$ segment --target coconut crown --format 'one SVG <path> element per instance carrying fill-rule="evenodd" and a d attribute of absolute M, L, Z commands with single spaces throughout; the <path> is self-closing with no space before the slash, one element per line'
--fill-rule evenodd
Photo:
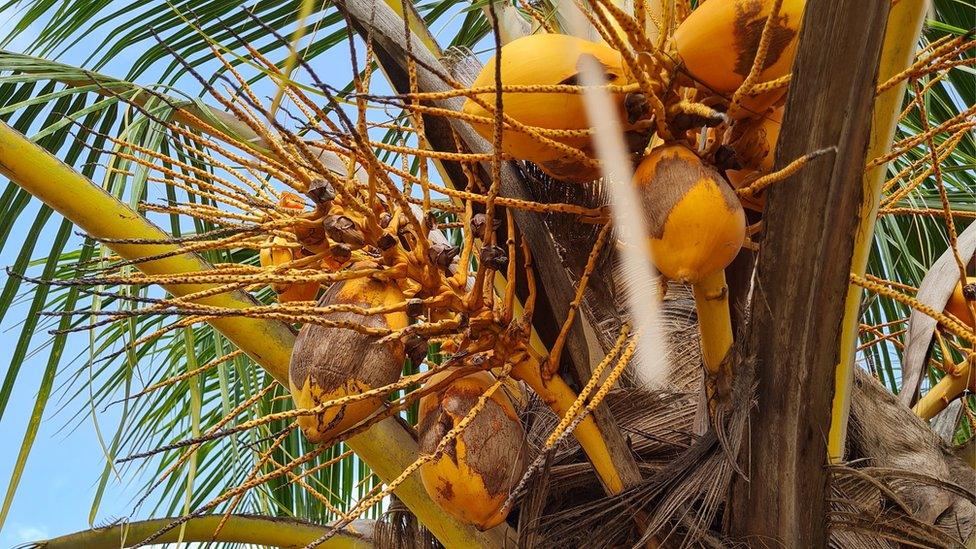
<path fill-rule="evenodd" d="M 682 145 L 665 145 L 655 149 L 639 164 L 633 180 L 640 193 L 648 230 L 648 245 L 656 267 L 667 278 L 683 282 L 696 283 L 706 276 L 724 268 L 735 258 L 745 239 L 745 215 L 739 200 L 724 179 L 712 168 L 704 163 L 693 151 Z"/>

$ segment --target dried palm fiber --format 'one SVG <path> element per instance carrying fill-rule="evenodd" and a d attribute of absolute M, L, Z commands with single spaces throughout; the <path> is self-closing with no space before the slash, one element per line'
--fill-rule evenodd
<path fill-rule="evenodd" d="M 670 369 L 664 384 L 670 391 L 681 394 L 690 393 L 697 390 L 703 376 L 701 358 L 701 349 L 698 334 L 698 318 L 690 285 L 668 281 L 665 289 L 660 312 L 660 322 L 665 334 L 667 359 Z M 614 286 L 614 295 L 616 307 L 626 322 L 626 302 L 627 292 L 631 291 L 626 281 L 632 279 L 623 272 L 624 267 L 615 253 L 609 270 L 617 280 Z M 634 386 L 647 388 L 637 372 L 627 369 L 630 382 L 621 384 L 622 387 Z M 637 353 L 643 352 L 639 347 Z"/>
<path fill-rule="evenodd" d="M 532 547 L 570 546 L 609 547 L 637 545 L 638 534 L 629 518 L 637 508 L 648 509 L 667 546 L 716 546 L 732 542 L 722 539 L 719 518 L 735 468 L 730 459 L 742 438 L 731 430 L 744 427 L 749 398 L 743 406 L 744 376 L 737 376 L 731 416 L 727 412 L 722 440 L 714 431 L 697 440 L 690 432 L 698 395 L 692 382 L 684 392 L 650 391 L 631 388 L 610 392 L 608 403 L 623 431 L 629 436 L 646 482 L 639 487 L 613 498 L 603 497 L 590 466 L 584 462 L 574 441 L 566 442 L 552 453 L 552 465 L 546 474 L 546 499 L 527 525 L 532 531 L 519 534 L 534 540 Z M 947 534 L 961 540 L 972 528 L 973 495 L 959 486 L 976 486 L 974 471 L 959 460 L 929 428 L 865 373 L 858 370 L 855 390 L 849 459 L 858 461 L 836 471 L 830 511 L 832 546 L 858 548 L 898 546 L 878 534 L 930 547 L 946 547 Z M 671 285 L 663 309 L 674 365 L 670 384 L 682 383 L 683 376 L 701 376 L 701 360 L 697 350 L 694 308 L 686 287 Z M 532 458 L 557 421 L 548 410 L 535 403 L 524 412 Z M 917 513 L 915 517 L 900 513 L 875 486 L 886 485 Z M 536 493 L 519 494 L 519 511 Z M 896 430 L 877 429 L 877 425 L 896 425 Z M 865 523 L 873 524 L 873 530 L 862 532 Z M 922 511 L 926 508 L 943 509 L 940 513 Z M 883 505 L 870 506 L 872 501 L 882 501 Z"/>
<path fill-rule="evenodd" d="M 692 443 L 691 425 L 698 396 L 696 391 L 702 375 L 701 358 L 698 342 L 694 302 L 686 285 L 673 284 L 667 294 L 661 310 L 661 326 L 666 332 L 668 359 L 672 367 L 661 388 L 654 389 L 631 387 L 611 391 L 605 400 L 625 435 L 629 437 L 632 451 L 647 464 L 669 458 Z M 533 459 L 559 421 L 542 402 L 532 399 L 523 414 L 530 451 L 530 460 Z M 567 437 L 554 449 L 552 461 L 556 470 L 559 465 L 581 460 L 582 456 L 577 441 Z"/>
<path fill-rule="evenodd" d="M 696 393 L 676 391 L 670 388 L 701 376 L 700 356 L 697 351 L 697 329 L 694 323 L 694 305 L 687 289 L 677 285 L 662 309 L 664 327 L 668 331 L 673 368 L 665 390 L 652 390 L 629 388 L 612 391 L 605 401 L 631 445 L 645 478 L 656 474 L 687 450 L 692 441 L 691 427 L 695 409 Z M 583 462 L 575 442 L 570 440 L 559 445 L 551 455 L 552 467 L 547 476 L 548 492 L 543 510 L 531 525 L 538 547 L 549 547 L 551 540 L 547 530 L 553 517 L 569 510 L 567 506 L 589 501 L 598 502 L 605 501 L 589 465 Z M 536 453 L 558 421 L 540 404 L 528 407 L 526 421 L 532 453 Z M 590 546 L 605 533 L 603 528 L 596 528 L 592 540 L 564 540 L 572 546 Z M 606 545 L 613 546 L 618 540 L 607 538 Z M 531 493 L 519 497 L 532 498 Z M 624 517 L 633 517 L 629 511 Z M 680 349 L 687 352 L 674 352 Z"/>
<path fill-rule="evenodd" d="M 599 344 L 597 351 L 608 352 L 613 346 L 622 326 L 619 312 L 627 309 L 623 301 L 618 302 L 617 278 L 615 264 L 617 255 L 613 246 L 604 246 L 603 253 L 597 261 L 593 276 L 589 280 L 580 309 L 595 333 L 593 337 Z M 601 227 L 597 224 L 580 223 L 578 217 L 554 212 L 541 214 L 546 227 L 550 233 L 560 237 L 553 239 L 560 261 L 573 285 L 578 285 Z M 608 205 L 609 200 L 603 180 L 597 180 L 586 185 L 568 185 L 549 176 L 531 164 L 524 164 L 523 175 L 527 180 L 526 190 L 532 200 L 542 203 L 567 203 L 595 209 Z M 583 385 L 586 380 L 574 380 L 578 384 Z M 546 322 L 541 316 L 537 326 Z"/>
<path fill-rule="evenodd" d="M 748 415 L 752 389 L 748 374 L 737 376 L 731 402 L 736 406 L 717 411 L 723 432 L 710 431 L 703 437 L 692 439 L 691 428 L 695 407 L 694 397 L 676 400 L 679 405 L 674 413 L 683 427 L 681 434 L 687 442 L 661 466 L 647 471 L 641 484 L 616 496 L 597 498 L 543 517 L 538 527 L 543 541 L 539 546 L 554 546 L 621 547 L 642 545 L 652 537 L 666 546 L 713 542 L 715 538 L 713 531 L 736 467 L 735 463 Z M 648 517 L 645 530 L 636 532 L 631 516 L 638 512 Z M 659 444 L 664 433 L 647 432 L 643 435 Z M 627 429 L 627 423 L 621 422 L 622 428 Z"/>
<path fill-rule="evenodd" d="M 964 543 L 976 535 L 976 471 L 961 461 L 930 427 L 908 409 L 897 402 L 897 398 L 861 369 L 856 371 L 851 416 L 850 450 L 847 459 L 852 462 L 852 467 L 864 468 L 867 474 L 877 477 L 905 506 L 919 523 L 935 526 L 938 530 Z M 891 497 L 885 497 L 885 509 L 891 509 Z"/>
<path fill-rule="evenodd" d="M 377 549 L 437 549 L 441 546 L 434 536 L 424 527 L 410 511 L 395 495 L 391 493 L 389 505 L 381 518 L 374 523 L 372 541 Z"/>

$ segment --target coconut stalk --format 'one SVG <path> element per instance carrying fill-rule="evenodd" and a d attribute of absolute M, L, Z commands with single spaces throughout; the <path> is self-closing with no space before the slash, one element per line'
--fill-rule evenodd
<path fill-rule="evenodd" d="M 955 399 L 967 389 L 973 390 L 976 386 L 973 377 L 973 364 L 976 360 L 976 354 L 972 354 L 945 373 L 942 379 L 925 394 L 918 402 L 912 410 L 924 420 L 929 421 L 945 409 L 951 401 Z"/>
<path fill-rule="evenodd" d="M 330 526 L 309 523 L 288 519 L 243 515 L 230 515 L 219 530 L 223 515 L 193 517 L 179 528 L 173 529 L 156 539 L 156 543 L 200 543 L 221 542 L 295 549 L 304 547 L 309 543 L 329 532 Z M 67 549 L 82 547 L 89 549 L 119 549 L 133 546 L 170 524 L 178 518 L 173 517 L 119 524 L 87 530 L 29 544 L 24 548 Z M 374 547 L 372 541 L 373 521 L 356 521 L 348 527 L 340 530 L 332 538 L 317 546 L 318 549 L 368 549 Z"/>
<path fill-rule="evenodd" d="M 133 239 L 156 240 L 170 237 L 166 233 L 18 132 L 0 122 L 0 172 L 97 239 Z M 288 367 L 295 334 L 288 326 L 280 322 L 241 317 L 221 317 L 208 320 L 212 325 L 259 364 L 284 386 L 288 388 Z M 416 476 L 411 476 L 397 488 L 396 494 L 445 546 L 472 544 L 493 546 L 502 545 L 506 539 L 514 539 L 514 534 L 505 524 L 488 532 L 479 532 L 444 513 L 429 497 Z M 350 437 L 346 442 L 380 478 L 386 481 L 395 478 L 418 457 L 418 444 L 396 419 L 385 419 L 363 433 Z M 189 273 L 210 269 L 208 263 L 196 254 L 182 254 L 137 264 L 147 274 Z M 124 259 L 135 259 L 179 250 L 176 244 L 142 245 L 113 243 L 109 246 Z M 244 292 L 229 292 L 202 299 L 200 303 L 220 307 L 245 309 L 257 303 Z M 210 285 L 184 284 L 163 286 L 172 294 L 178 296 L 207 289 Z"/>
<path fill-rule="evenodd" d="M 809 0 L 806 7 L 774 168 L 779 169 L 809 152 L 836 146 L 836 154 L 818 156 L 805 169 L 767 190 L 762 247 L 759 256 L 745 356 L 755 357 L 758 402 L 748 428 L 749 442 L 739 461 L 746 474 L 735 482 L 731 503 L 731 535 L 740 540 L 762 539 L 787 547 L 822 547 L 826 546 L 827 448 L 824 440 L 830 428 L 835 375 L 840 357 L 839 341 L 855 241 L 863 207 L 865 155 L 869 142 L 878 67 L 890 2 L 854 0 Z M 837 56 L 836 51 L 858 52 L 858 56 Z"/>
<path fill-rule="evenodd" d="M 905 348 L 902 354 L 902 383 L 898 399 L 905 407 L 914 404 L 927 367 L 931 343 L 938 324 L 935 319 L 917 310 L 912 309 L 905 338 Z M 934 262 L 920 284 L 916 297 L 919 301 L 940 311 L 944 309 L 959 281 L 959 275 L 955 257 L 955 251 L 950 247 Z M 976 223 L 968 226 L 958 237 L 956 249 L 963 258 L 976 258 Z"/>
<path fill-rule="evenodd" d="M 706 276 L 692 287 L 698 315 L 702 357 L 708 376 L 712 383 L 722 378 L 729 379 L 730 371 L 723 371 L 723 364 L 728 365 L 727 358 L 733 343 L 733 339 L 728 287 L 726 283 L 725 269 L 723 269 Z M 713 391 L 714 386 L 708 388 Z"/>
<path fill-rule="evenodd" d="M 860 309 L 861 288 L 850 284 L 845 300 L 843 320 L 840 337 L 840 358 L 837 365 L 828 444 L 828 453 L 832 462 L 843 460 L 851 399 Z M 876 82 L 883 82 L 908 67 L 912 61 L 928 5 L 927 0 L 904 0 L 892 3 L 883 42 Z M 876 166 L 865 172 L 861 182 L 862 190 L 859 217 L 850 271 L 863 277 L 866 271 L 887 164 Z M 867 159 L 879 157 L 890 149 L 908 82 L 903 81 L 876 97 L 871 123 L 870 141 L 865 155 Z"/>

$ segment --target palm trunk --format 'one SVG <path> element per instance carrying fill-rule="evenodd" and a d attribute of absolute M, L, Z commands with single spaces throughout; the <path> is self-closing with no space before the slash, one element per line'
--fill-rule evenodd
<path fill-rule="evenodd" d="M 758 403 L 749 426 L 750 443 L 740 462 L 750 480 L 740 479 L 732 491 L 732 535 L 755 545 L 817 548 L 826 546 L 827 450 L 825 440 L 829 430 L 841 324 L 863 194 L 861 186 L 869 140 L 878 62 L 890 4 L 887 0 L 811 0 L 807 2 L 782 131 L 777 145 L 776 166 L 780 169 L 794 159 L 821 148 L 836 147 L 836 154 L 821 156 L 796 175 L 770 188 L 765 209 L 763 242 L 757 265 L 757 280 L 751 306 L 752 316 L 746 339 L 747 356 L 755 357 Z M 858 52 L 840 57 L 836 52 Z"/>

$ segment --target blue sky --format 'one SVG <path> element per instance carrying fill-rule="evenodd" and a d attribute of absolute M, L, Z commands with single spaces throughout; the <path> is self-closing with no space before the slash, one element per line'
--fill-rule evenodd
<path fill-rule="evenodd" d="M 71 417 L 67 412 L 77 410 L 77 404 L 58 414 L 55 402 L 58 395 L 54 395 L 48 408 L 7 520 L 0 533 L 0 548 L 54 536 L 86 528 L 98 477 L 106 463 L 91 421 L 84 422 L 74 431 L 61 431 Z M 6 442 L 0 450 L 0 483 L 5 489 L 15 462 L 47 359 L 46 349 L 40 348 L 45 338 L 37 337 L 22 368 L 9 404 L 0 424 Z M 0 325 L 0 367 L 6 371 L 20 333 L 20 324 L 28 312 L 29 302 L 23 302 L 14 306 Z M 98 517 L 100 521 L 126 514 L 130 495 L 118 482 L 111 483 L 104 497 Z M 12 235 L 23 234 L 33 220 L 38 204 L 32 203 L 13 229 Z M 0 251 L 0 266 L 12 265 L 18 251 L 16 247 L 17 238 L 11 238 L 7 246 Z M 85 350 L 85 336 L 69 339 L 65 357 L 75 356 Z M 0 35 L 5 35 L 17 13 L 2 13 L 0 17 Z M 68 63 L 80 63 L 83 58 L 80 48 L 61 58 Z M 47 230 L 38 245 L 37 250 L 49 249 L 52 235 Z M 13 51 L 20 51 L 26 46 L 26 39 L 20 38 L 8 48 Z M 104 424 L 112 424 L 113 414 L 110 410 L 103 417 Z M 6 274 L 0 274 L 0 285 L 6 281 Z"/>

